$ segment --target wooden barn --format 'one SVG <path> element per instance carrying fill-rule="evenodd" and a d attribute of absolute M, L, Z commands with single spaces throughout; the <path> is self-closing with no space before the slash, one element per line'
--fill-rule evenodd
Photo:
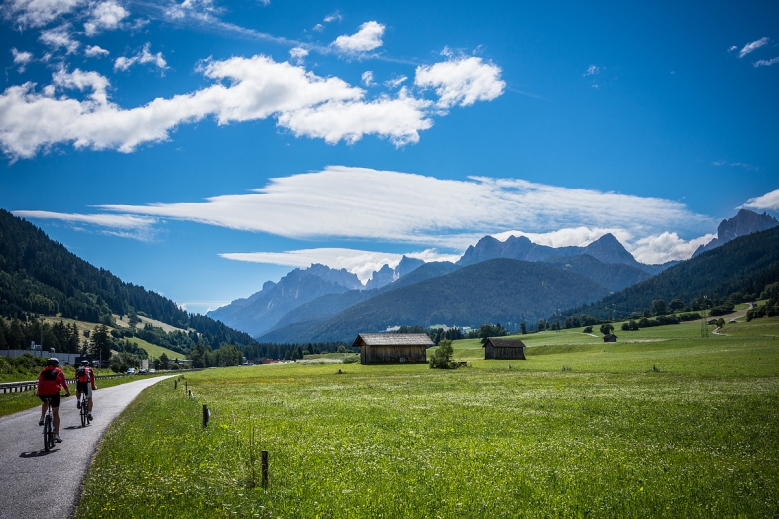
<path fill-rule="evenodd" d="M 524 350 L 525 346 L 523 342 L 518 338 L 512 337 L 496 337 L 487 339 L 483 346 L 485 349 L 485 360 L 525 360 Z"/>
<path fill-rule="evenodd" d="M 613 334 L 605 334 L 603 338 L 604 342 L 616 342 L 617 336 Z"/>
<path fill-rule="evenodd" d="M 360 347 L 362 364 L 391 363 L 400 363 L 411 362 L 415 363 L 426 362 L 426 348 L 434 346 L 433 341 L 425 334 L 406 334 L 381 333 L 377 334 L 359 334 L 351 347 Z"/>

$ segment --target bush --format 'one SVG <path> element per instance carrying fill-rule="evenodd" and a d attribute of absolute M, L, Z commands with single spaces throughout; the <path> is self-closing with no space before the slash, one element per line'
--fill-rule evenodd
<path fill-rule="evenodd" d="M 440 369 L 450 369 L 454 367 L 451 361 L 451 357 L 453 353 L 452 340 L 444 339 L 439 344 L 435 352 L 431 356 L 429 360 L 429 364 L 431 368 Z"/>
<path fill-rule="evenodd" d="M 592 333 L 593 329 L 593 327 L 592 326 L 588 326 L 584 328 L 582 333 Z"/>

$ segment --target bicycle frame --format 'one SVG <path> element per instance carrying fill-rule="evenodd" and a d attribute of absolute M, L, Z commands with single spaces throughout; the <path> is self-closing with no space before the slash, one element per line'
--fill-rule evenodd
<path fill-rule="evenodd" d="M 54 436 L 53 413 L 50 397 L 45 399 L 48 404 L 48 408 L 44 420 L 43 432 L 44 442 L 44 448 L 47 453 L 54 447 L 55 441 Z"/>

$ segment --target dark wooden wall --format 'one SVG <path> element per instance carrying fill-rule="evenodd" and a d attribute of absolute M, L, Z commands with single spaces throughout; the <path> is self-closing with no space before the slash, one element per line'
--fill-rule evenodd
<path fill-rule="evenodd" d="M 382 363 L 400 363 L 402 358 L 406 362 L 426 362 L 426 348 L 424 345 L 416 346 L 371 346 L 361 345 L 361 364 Z"/>
<path fill-rule="evenodd" d="M 525 360 L 524 352 L 524 348 L 517 347 L 503 348 L 495 348 L 490 343 L 485 344 L 485 360 Z"/>

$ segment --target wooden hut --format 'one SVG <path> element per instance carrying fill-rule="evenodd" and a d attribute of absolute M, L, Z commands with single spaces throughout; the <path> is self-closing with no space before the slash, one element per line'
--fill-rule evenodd
<path fill-rule="evenodd" d="M 523 342 L 518 338 L 512 337 L 496 337 L 487 339 L 483 346 L 485 349 L 485 360 L 525 360 L 524 350 L 525 346 Z"/>
<path fill-rule="evenodd" d="M 433 341 L 425 334 L 406 334 L 381 333 L 377 334 L 359 334 L 351 347 L 360 347 L 362 364 L 419 362 L 426 363 L 426 348 L 434 346 Z"/>
<path fill-rule="evenodd" d="M 610 333 L 605 335 L 604 336 L 603 338 L 604 342 L 616 342 L 617 336 L 613 334 Z"/>

